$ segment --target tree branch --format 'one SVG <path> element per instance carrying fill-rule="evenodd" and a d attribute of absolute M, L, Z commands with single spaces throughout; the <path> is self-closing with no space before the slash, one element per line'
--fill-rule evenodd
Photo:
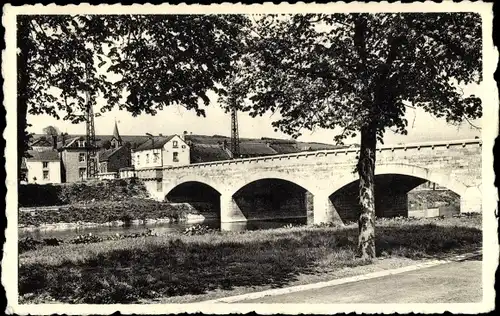
<path fill-rule="evenodd" d="M 466 121 L 467 121 L 470 126 L 478 130 L 482 130 L 480 129 L 482 128 L 475 125 L 465 116 L 464 117 Z"/>

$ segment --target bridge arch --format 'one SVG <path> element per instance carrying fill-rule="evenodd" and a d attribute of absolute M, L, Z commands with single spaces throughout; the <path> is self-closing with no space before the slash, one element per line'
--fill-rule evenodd
<path fill-rule="evenodd" d="M 173 182 L 169 181 L 168 183 L 164 181 L 164 185 L 167 184 L 167 185 L 168 186 L 164 187 L 163 192 L 164 196 L 166 196 L 173 190 L 177 187 L 186 183 L 193 182 L 199 183 L 207 186 L 212 188 L 220 194 L 225 191 L 223 187 L 219 185 L 219 184 L 209 180 L 207 177 L 196 175 L 187 175 L 180 178 Z"/>
<path fill-rule="evenodd" d="M 315 183 L 311 183 L 311 181 L 307 181 L 307 179 L 303 179 L 297 176 L 291 175 L 287 173 L 275 171 L 267 171 L 263 172 L 260 172 L 243 177 L 242 179 L 236 182 L 230 187 L 228 192 L 231 197 L 246 186 L 257 181 L 269 179 L 286 181 L 292 183 L 301 187 L 307 191 L 313 194 L 317 191 L 317 186 L 316 188 Z"/>
<path fill-rule="evenodd" d="M 464 184 L 439 171 L 435 171 L 425 168 L 417 166 L 401 164 L 384 164 L 375 166 L 375 181 L 376 185 L 375 196 L 375 209 L 377 217 L 381 217 L 408 216 L 408 192 L 419 185 L 429 181 L 436 183 L 456 193 L 445 193 L 447 197 L 452 199 L 452 201 L 444 212 L 451 212 L 450 214 L 459 211 L 459 196 L 461 197 L 465 194 L 468 187 Z M 325 192 L 332 206 L 343 221 L 353 221 L 357 219 L 359 210 L 359 196 L 357 182 L 359 179 L 358 173 L 349 173 L 340 178 L 332 187 L 327 188 Z"/>
<path fill-rule="evenodd" d="M 174 203 L 184 203 L 186 207 L 196 210 L 196 214 L 200 215 L 205 219 L 213 219 L 220 218 L 220 208 L 221 192 L 205 182 L 184 179 L 184 181 L 176 184 L 173 188 L 169 189 L 164 196 L 164 201 Z"/>
<path fill-rule="evenodd" d="M 395 174 L 419 178 L 435 183 L 447 188 L 461 196 L 465 194 L 468 186 L 461 182 L 454 179 L 449 175 L 436 171 L 414 165 L 400 164 L 383 164 L 375 166 L 375 176 L 380 175 Z M 334 193 L 351 183 L 359 180 L 358 173 L 350 173 L 346 174 L 334 183 L 333 187 L 328 188 L 329 193 Z"/>

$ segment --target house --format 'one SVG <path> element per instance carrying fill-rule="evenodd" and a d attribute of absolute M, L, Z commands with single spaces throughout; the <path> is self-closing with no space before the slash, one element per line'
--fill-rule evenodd
<path fill-rule="evenodd" d="M 164 136 L 153 136 L 148 140 L 137 147 L 132 153 L 132 163 L 135 169 L 158 167 L 175 166 L 186 165 L 190 163 L 190 148 L 183 138 L 178 135 Z"/>
<path fill-rule="evenodd" d="M 59 154 L 57 150 L 50 148 L 51 149 L 35 150 L 29 150 L 27 154 L 31 157 L 23 158 L 21 167 L 22 173 L 22 177 L 21 181 L 29 183 L 43 184 L 54 183 L 61 183 L 61 163 Z"/>
<path fill-rule="evenodd" d="M 62 170 L 62 178 L 63 182 L 72 182 L 81 181 L 87 179 L 87 158 L 88 146 L 85 137 L 80 136 L 69 139 L 60 149 L 61 154 Z"/>
<path fill-rule="evenodd" d="M 115 121 L 115 125 L 113 135 L 110 141 L 111 145 L 111 148 L 103 150 L 98 153 L 98 172 L 102 174 L 106 173 L 117 172 L 122 168 L 126 168 L 131 166 L 131 151 L 129 147 L 122 144 L 122 139 L 119 134 L 118 129 L 117 123 Z"/>

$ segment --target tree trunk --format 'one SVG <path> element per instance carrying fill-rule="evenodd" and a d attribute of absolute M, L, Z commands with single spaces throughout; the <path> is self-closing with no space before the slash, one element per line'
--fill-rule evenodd
<path fill-rule="evenodd" d="M 17 140 L 18 154 L 17 158 L 18 168 L 18 185 L 21 175 L 21 162 L 26 153 L 29 148 L 29 135 L 27 131 L 27 121 L 28 97 L 28 85 L 29 77 L 27 67 L 29 52 L 28 38 L 29 36 L 29 25 L 27 17 L 18 17 L 17 40 L 17 44 L 19 51 L 17 58 Z"/>
<path fill-rule="evenodd" d="M 361 208 L 358 223 L 359 232 L 358 247 L 358 253 L 363 259 L 375 258 L 375 188 L 374 177 L 376 145 L 376 129 L 373 123 L 369 125 L 361 128 L 361 144 L 359 160 L 357 166 L 359 177 L 359 199 Z"/>

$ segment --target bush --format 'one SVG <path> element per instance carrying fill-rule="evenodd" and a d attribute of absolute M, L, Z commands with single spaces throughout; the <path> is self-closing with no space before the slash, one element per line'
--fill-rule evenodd
<path fill-rule="evenodd" d="M 116 179 L 112 180 L 108 180 L 88 182 L 82 182 L 59 184 L 56 185 L 48 184 L 41 185 L 37 184 L 24 184 L 19 186 L 19 206 L 24 207 L 49 206 L 96 201 L 120 201 L 131 197 L 142 198 L 148 198 L 149 195 L 143 183 L 136 179 Z"/>
<path fill-rule="evenodd" d="M 197 224 L 199 225 L 194 225 L 186 228 L 183 233 L 186 235 L 203 235 L 209 233 L 215 232 L 215 230 L 205 225 Z"/>
<path fill-rule="evenodd" d="M 27 237 L 20 239 L 18 242 L 18 249 L 19 253 L 23 253 L 27 251 L 35 250 L 45 245 L 48 246 L 57 246 L 63 243 L 63 240 L 55 238 L 46 238 L 41 240 L 37 240 L 31 237 Z"/>

